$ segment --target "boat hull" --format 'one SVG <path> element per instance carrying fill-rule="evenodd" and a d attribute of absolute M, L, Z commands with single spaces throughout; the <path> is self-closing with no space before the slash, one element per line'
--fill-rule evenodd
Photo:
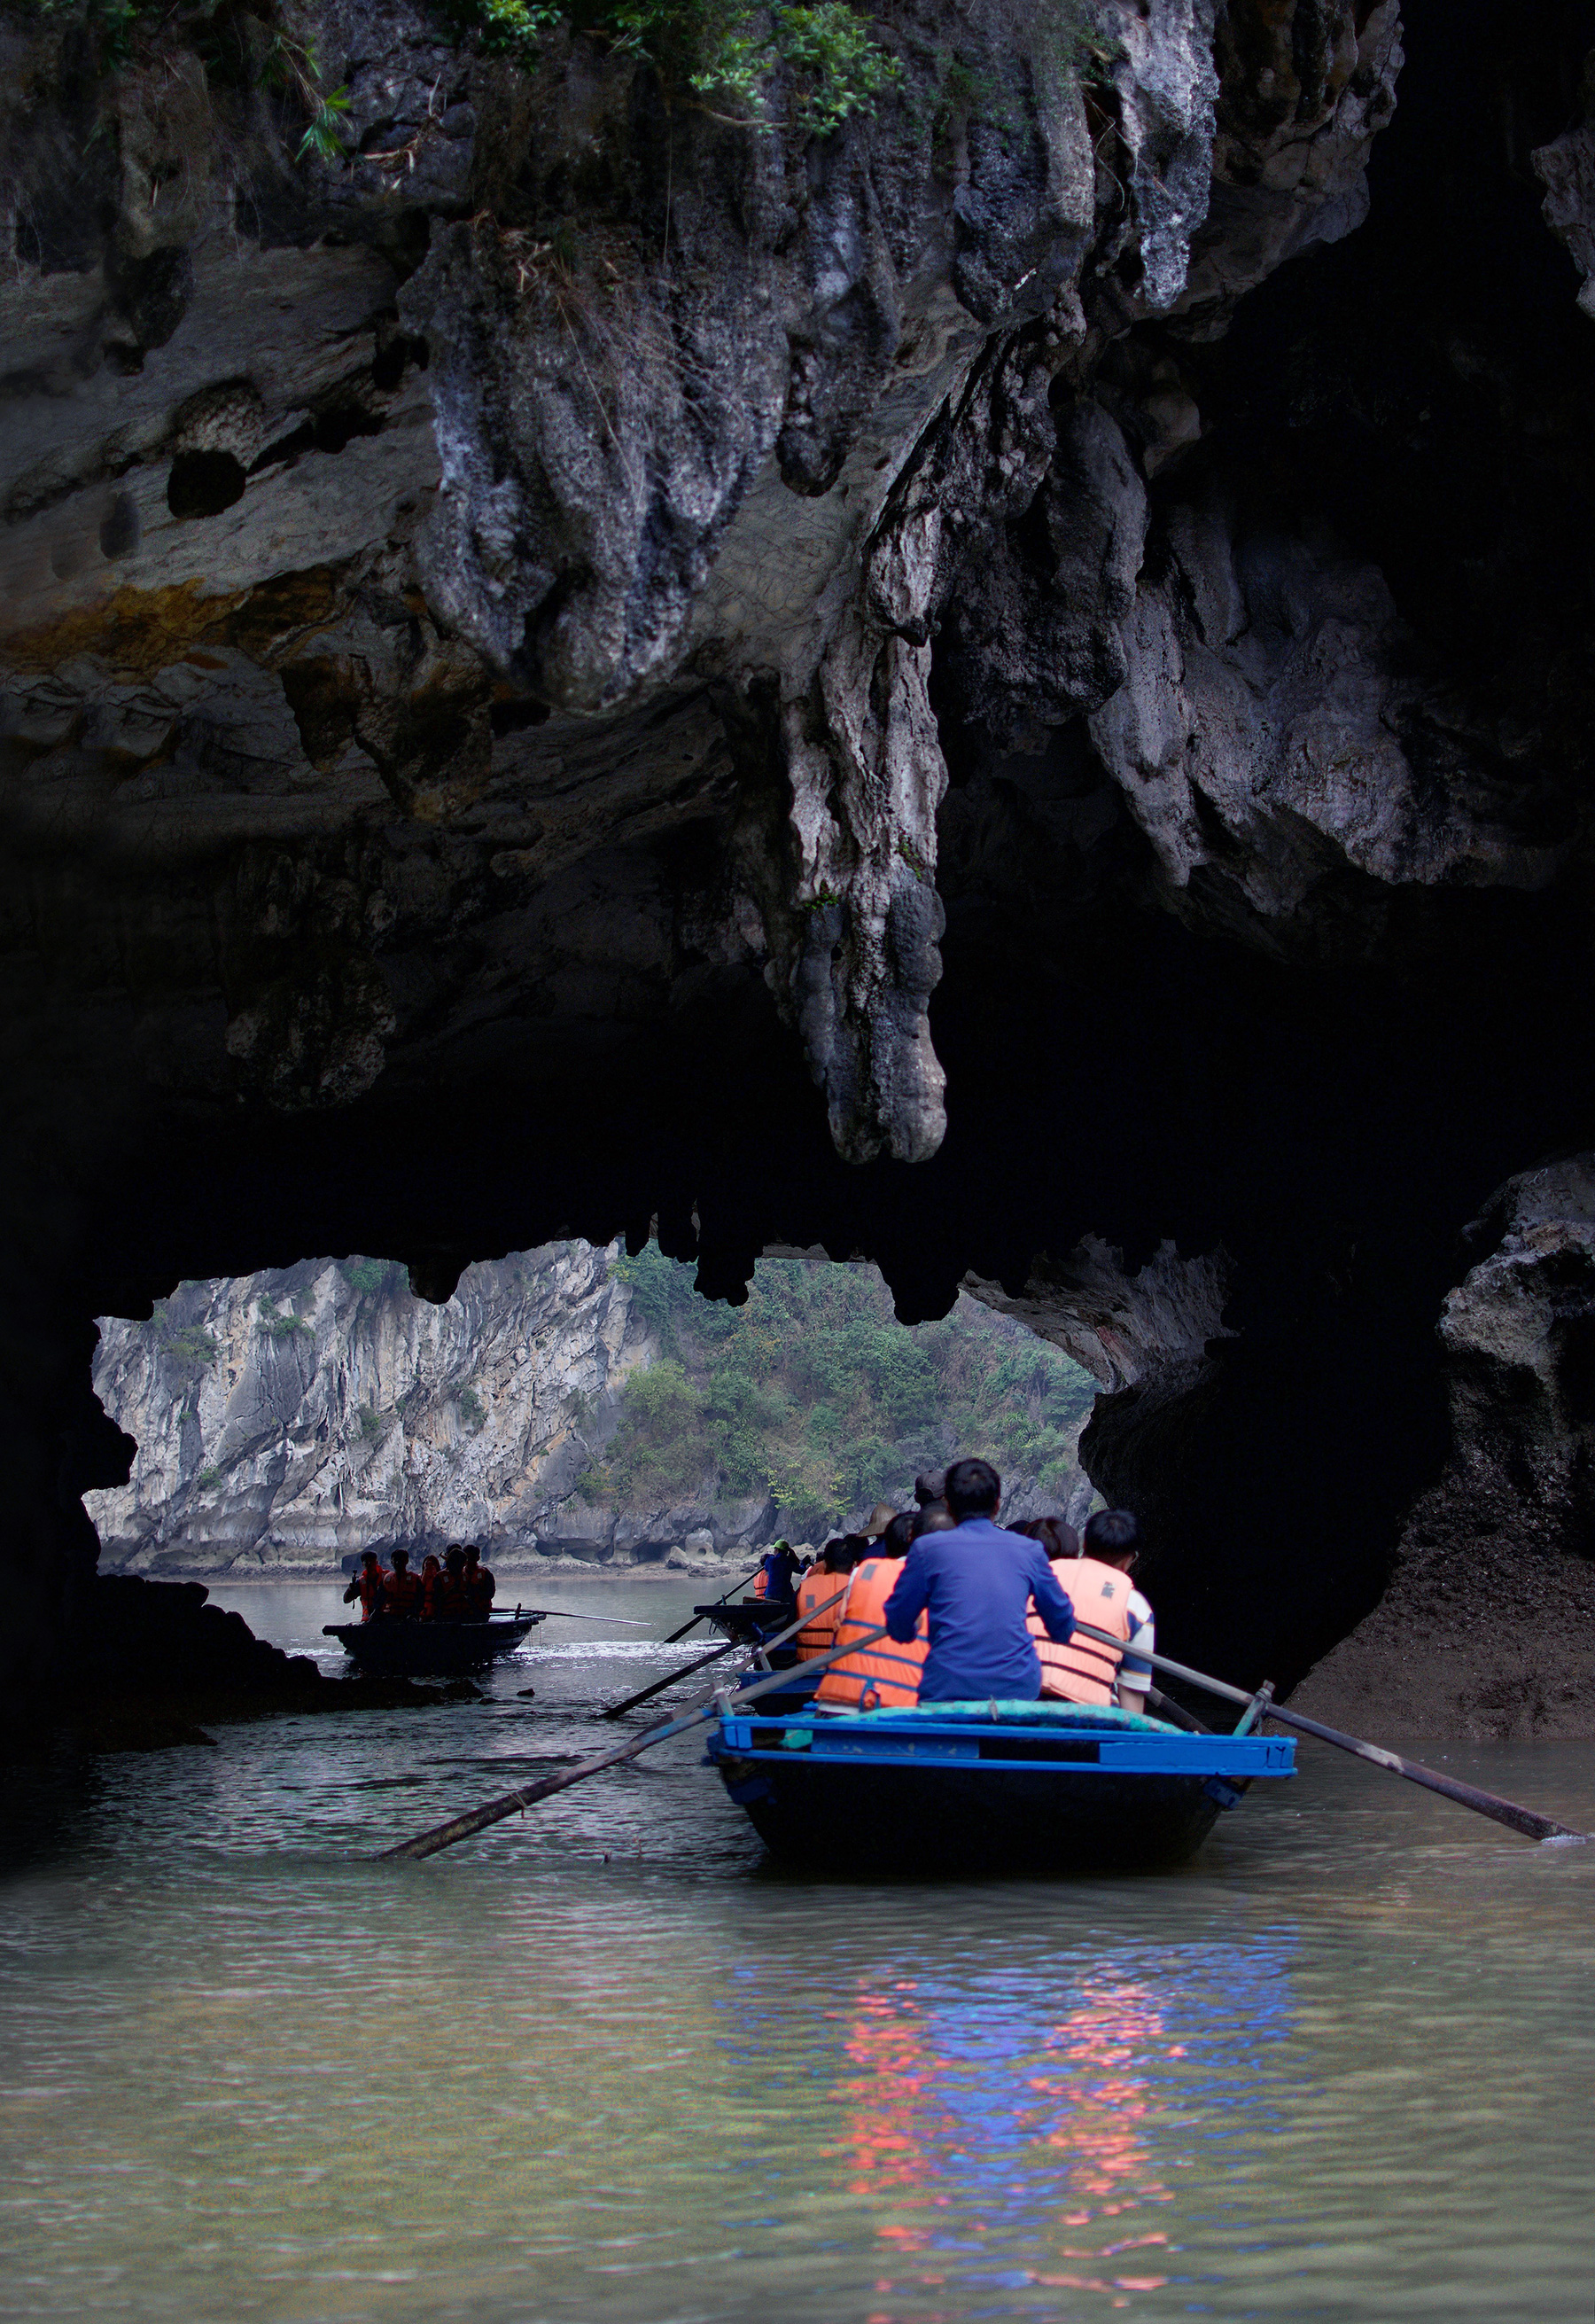
<path fill-rule="evenodd" d="M 494 1658 L 515 1649 L 544 1618 L 539 1613 L 496 1618 L 485 1622 L 451 1622 L 387 1618 L 369 1622 L 324 1626 L 324 1635 L 337 1638 L 362 1672 L 392 1676 L 435 1676 L 461 1674 L 487 1666 Z"/>
<path fill-rule="evenodd" d="M 844 1874 L 1067 1876 L 1093 1870 L 1163 1868 L 1187 1860 L 1253 1780 L 1288 1776 L 1294 1769 L 1294 1744 L 1286 1738 L 1188 1736 L 1139 1720 L 1002 1717 L 939 1720 L 924 1711 L 876 1725 L 881 1714 L 827 1720 L 821 1716 L 725 1718 L 709 1743 L 710 1760 L 773 1856 L 793 1867 Z"/>

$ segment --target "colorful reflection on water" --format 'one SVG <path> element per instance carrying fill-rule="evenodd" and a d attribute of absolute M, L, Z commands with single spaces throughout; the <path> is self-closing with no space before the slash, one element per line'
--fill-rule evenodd
<path fill-rule="evenodd" d="M 1200 2157 L 1168 2132 L 1201 2124 L 1200 2148 L 1221 2137 L 1226 2116 L 1244 2105 L 1252 2135 L 1268 2129 L 1269 2080 L 1286 2068 L 1281 2049 L 1293 2029 L 1292 1938 L 1244 1946 L 1129 1947 L 1134 1963 L 1030 1960 L 1022 1971 L 975 1977 L 852 1975 L 851 1992 L 825 2009 L 828 2050 L 813 2061 L 835 2126 L 817 2154 L 819 2178 L 846 2194 L 853 2218 L 868 2215 L 874 2257 L 868 2324 L 968 2315 L 970 2296 L 1037 2287 L 1103 2296 L 1111 2308 L 1166 2286 L 1169 2235 L 1158 2216 Z M 769 2056 L 770 2011 L 747 1998 L 725 2006 L 748 2016 L 747 2034 L 730 2043 L 746 2073 Z M 1016 1929 L 1016 1949 L 1034 1956 L 1035 1928 Z"/>
<path fill-rule="evenodd" d="M 1595 1849 L 1541 1852 L 1350 1762 L 1311 1761 L 1287 1798 L 1248 1802 L 1183 1874 L 1065 1883 L 832 1883 L 772 1875 L 749 1827 L 687 1746 L 579 1789 L 428 1866 L 381 1865 L 376 1848 L 614 1736 L 594 1705 L 639 1683 L 639 1656 L 569 1624 L 570 1638 L 498 1674 L 479 1703 L 219 1730 L 217 1747 L 102 1760 L 55 1803 L 32 1853 L 0 1887 L 0 2320 L 4 2324 L 1084 2324 L 1116 2312 L 1305 2324 L 1589 2324 L 1588 1992 L 1595 1969 Z M 1595 1824 L 1595 1750 L 1459 1752 L 1459 1772 Z M 283 1592 L 283 1612 L 310 1641 L 335 1606 Z M 664 1594 L 621 1602 L 673 1628 L 687 1609 Z"/>

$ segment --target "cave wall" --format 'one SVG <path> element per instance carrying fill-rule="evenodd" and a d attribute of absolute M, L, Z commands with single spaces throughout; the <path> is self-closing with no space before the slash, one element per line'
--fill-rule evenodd
<path fill-rule="evenodd" d="M 945 1310 L 965 1274 L 1101 1367 L 1093 1474 L 1145 1514 L 1169 1636 L 1240 1675 L 1289 1684 L 1378 1602 L 1408 1511 L 1455 1463 L 1439 1320 L 1466 1222 L 1506 1179 L 1588 1142 L 1589 403 L 1595 330 L 1578 297 L 1590 241 L 1581 79 L 1590 9 L 1461 7 L 1104 0 L 1102 69 L 1067 70 L 1014 13 L 926 5 L 891 20 L 903 90 L 835 137 L 761 136 L 668 106 L 645 67 L 561 35 L 535 76 L 449 44 L 424 12 L 317 11 L 327 71 L 351 90 L 351 161 L 298 161 L 288 100 L 139 65 L 106 88 L 61 28 L 6 26 L 7 346 L 0 652 L 5 671 L 0 927 L 6 1087 L 3 1437 L 18 1486 L 6 1668 L 14 1689 L 49 1674 L 94 1566 L 79 1490 L 115 1481 L 127 1456 L 88 1391 L 89 1316 L 142 1313 L 174 1283 L 350 1249 L 392 1252 L 438 1297 L 468 1262 L 561 1236 L 659 1235 L 732 1296 L 766 1241 L 877 1259 L 908 1319 Z M 1585 1554 L 1534 1452 L 1505 1480 L 1554 1555 Z"/>

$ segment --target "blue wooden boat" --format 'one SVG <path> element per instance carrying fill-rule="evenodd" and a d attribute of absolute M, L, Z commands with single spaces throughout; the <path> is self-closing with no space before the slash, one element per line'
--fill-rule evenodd
<path fill-rule="evenodd" d="M 495 1613 L 486 1620 L 450 1621 L 383 1616 L 369 1622 L 323 1625 L 323 1635 L 336 1638 L 362 1671 L 382 1675 L 429 1676 L 458 1674 L 479 1669 L 517 1646 L 545 1617 L 543 1612 Z"/>
<path fill-rule="evenodd" d="M 1048 1873 L 1166 1866 L 1187 1859 L 1253 1782 L 1294 1775 L 1293 1738 L 1192 1733 L 1127 1711 L 1035 1702 L 999 1702 L 842 1713 L 727 1709 L 709 1739 L 707 1757 L 775 1858 L 796 1867 L 858 1874 Z"/>

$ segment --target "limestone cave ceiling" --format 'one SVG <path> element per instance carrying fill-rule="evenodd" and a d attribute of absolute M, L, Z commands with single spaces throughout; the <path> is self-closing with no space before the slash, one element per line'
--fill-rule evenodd
<path fill-rule="evenodd" d="M 347 161 L 301 161 L 286 96 L 214 87 L 191 57 L 139 57 L 112 82 L 91 75 L 75 18 L 0 14 L 3 180 L 15 255 L 0 290 L 0 708 L 6 1083 L 5 1445 L 30 1512 L 11 1549 L 45 1620 L 93 1561 L 74 1492 L 118 1462 L 87 1385 L 90 1316 L 142 1311 L 173 1282 L 348 1248 L 401 1256 L 436 1296 L 466 1261 L 562 1234 L 648 1231 L 732 1296 L 772 1241 L 878 1259 L 908 1319 L 943 1311 L 966 1272 L 1093 1362 L 1107 1388 L 1087 1449 L 1099 1481 L 1148 1509 L 1187 1642 L 1290 1681 L 1378 1599 L 1413 1499 L 1475 1455 L 1560 1558 L 1592 1546 L 1579 1401 L 1556 1387 L 1554 1511 L 1544 1444 L 1456 1395 L 1435 1320 L 1471 1259 L 1458 1239 L 1503 1180 L 1590 1144 L 1590 812 L 1595 273 L 1594 6 L 1450 0 L 1096 0 L 1080 55 L 1015 6 L 907 0 L 881 19 L 903 78 L 877 116 L 823 140 L 669 106 L 646 66 L 563 32 L 532 76 L 449 42 L 423 6 L 313 5 L 325 72 L 350 91 Z M 1552 1339 L 1590 1306 L 1589 1231 L 1563 1218 Z M 1259 1605 L 1234 1637 L 1219 1600 Z"/>

